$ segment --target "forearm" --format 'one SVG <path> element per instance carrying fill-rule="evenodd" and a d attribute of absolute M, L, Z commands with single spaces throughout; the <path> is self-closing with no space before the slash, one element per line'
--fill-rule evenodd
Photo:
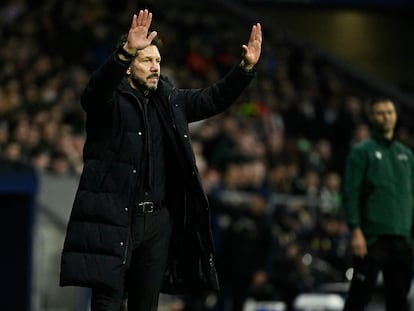
<path fill-rule="evenodd" d="M 113 93 L 125 75 L 126 71 L 130 64 L 130 60 L 121 60 L 117 49 L 92 75 L 81 97 L 81 106 L 87 111 L 98 107 L 100 108 L 104 108 L 105 104 L 109 103 Z"/>
<path fill-rule="evenodd" d="M 361 220 L 359 208 L 357 203 L 353 202 L 355 203 L 349 203 L 345 205 L 345 214 L 347 223 L 349 228 L 352 230 L 356 229 L 361 227 Z"/>
<path fill-rule="evenodd" d="M 189 121 L 192 122 L 210 117 L 222 112 L 232 105 L 247 87 L 255 75 L 255 71 L 247 72 L 244 71 L 238 66 L 230 70 L 228 74 L 210 87 L 195 91 L 191 91 L 187 93 L 186 106 L 186 110 Z"/>
<path fill-rule="evenodd" d="M 344 205 L 346 220 L 348 225 L 351 230 L 361 227 L 361 220 L 359 204 L 358 199 L 352 196 L 347 198 L 347 200 L 344 200 Z"/>
<path fill-rule="evenodd" d="M 344 176 L 343 187 L 343 204 L 346 214 L 346 219 L 348 224 L 351 229 L 361 226 L 361 214 L 360 216 L 361 209 L 361 192 L 364 185 L 363 179 L 364 181 L 365 163 L 364 158 L 361 152 L 353 150 L 349 156 L 346 163 Z"/>
<path fill-rule="evenodd" d="M 234 102 L 242 93 L 248 86 L 252 80 L 255 75 L 255 70 L 253 66 L 251 69 L 246 69 L 241 64 L 234 68 L 223 78 L 214 84 L 212 94 L 213 100 L 216 102 L 223 102 L 224 106 L 228 106 Z"/>

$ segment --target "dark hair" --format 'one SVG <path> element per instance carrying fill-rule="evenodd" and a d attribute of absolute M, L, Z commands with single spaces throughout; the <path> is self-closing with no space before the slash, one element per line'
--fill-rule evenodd
<path fill-rule="evenodd" d="M 375 106 L 380 103 L 389 102 L 393 104 L 396 110 L 396 112 L 398 107 L 396 101 L 391 98 L 387 97 L 375 97 L 370 99 L 367 102 L 367 110 L 368 114 L 371 114 L 373 111 L 374 106 Z"/>

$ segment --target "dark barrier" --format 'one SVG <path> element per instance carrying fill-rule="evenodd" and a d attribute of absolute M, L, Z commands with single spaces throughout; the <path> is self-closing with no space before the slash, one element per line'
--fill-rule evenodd
<path fill-rule="evenodd" d="M 33 168 L 25 164 L 0 160 L 0 248 L 1 252 L 0 261 L 0 273 L 1 277 L 0 294 L 0 310 L 9 310 L 30 311 L 31 289 L 33 227 L 35 211 L 35 197 L 37 189 L 37 181 L 36 174 Z"/>

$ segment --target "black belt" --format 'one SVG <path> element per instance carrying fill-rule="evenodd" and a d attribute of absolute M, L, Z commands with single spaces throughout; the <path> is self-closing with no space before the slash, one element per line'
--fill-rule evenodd
<path fill-rule="evenodd" d="M 138 213 L 147 214 L 147 213 L 151 213 L 162 208 L 164 205 L 163 201 L 158 201 L 154 202 L 150 201 L 146 201 L 142 202 L 138 202 L 137 201 L 136 206 Z"/>

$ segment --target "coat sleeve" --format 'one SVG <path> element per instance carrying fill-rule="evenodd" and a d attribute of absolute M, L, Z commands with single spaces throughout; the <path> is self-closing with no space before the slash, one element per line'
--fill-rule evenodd
<path fill-rule="evenodd" d="M 243 91 L 249 84 L 255 75 L 255 71 L 247 73 L 243 72 L 240 67 L 235 67 L 225 76 L 217 82 L 207 88 L 187 90 L 180 90 L 181 94 L 180 99 L 183 99 L 183 103 L 178 104 L 184 104 L 188 122 L 192 122 L 201 120 L 215 115 L 224 111 L 240 96 Z"/>
<path fill-rule="evenodd" d="M 344 175 L 343 196 L 345 213 L 347 222 L 351 230 L 361 226 L 361 193 L 363 185 L 367 162 L 365 154 L 363 149 L 356 147 L 354 147 L 349 154 L 346 162 Z"/>
<path fill-rule="evenodd" d="M 92 75 L 86 87 L 81 96 L 81 104 L 84 110 L 88 112 L 101 110 L 100 111 L 110 108 L 112 95 L 124 76 L 130 64 L 130 61 L 121 61 L 117 55 L 117 49 Z"/>

